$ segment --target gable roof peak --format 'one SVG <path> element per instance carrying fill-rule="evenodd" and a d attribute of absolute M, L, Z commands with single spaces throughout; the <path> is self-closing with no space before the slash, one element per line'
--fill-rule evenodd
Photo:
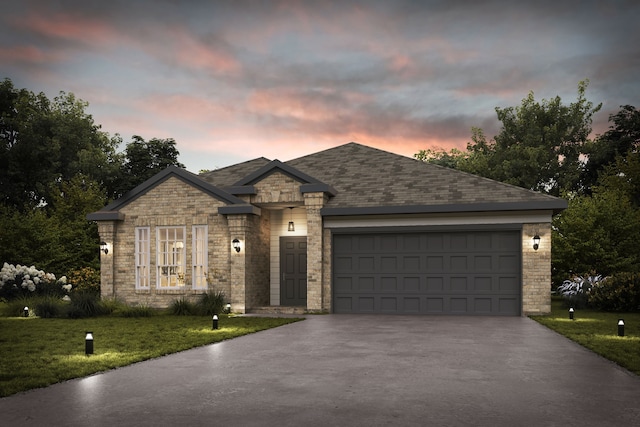
<path fill-rule="evenodd" d="M 306 174 L 295 168 L 279 160 L 275 159 L 237 182 L 232 187 L 246 186 L 244 185 L 251 185 L 265 177 L 277 171 L 281 172 L 304 184 L 321 184 L 321 182 L 315 178 Z"/>

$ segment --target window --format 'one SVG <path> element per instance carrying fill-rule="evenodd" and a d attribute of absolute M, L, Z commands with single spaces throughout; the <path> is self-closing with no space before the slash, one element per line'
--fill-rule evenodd
<path fill-rule="evenodd" d="M 185 227 L 157 227 L 157 288 L 179 288 L 185 286 Z"/>
<path fill-rule="evenodd" d="M 135 229 L 135 264 L 136 280 L 135 278 L 136 289 L 149 289 L 150 285 L 150 231 L 149 227 L 141 227 Z"/>
<path fill-rule="evenodd" d="M 207 271 L 208 267 L 207 263 L 208 253 L 208 227 L 205 225 L 194 225 L 192 231 L 193 244 L 192 245 L 192 257 L 193 271 L 192 275 L 193 289 L 207 289 Z"/>

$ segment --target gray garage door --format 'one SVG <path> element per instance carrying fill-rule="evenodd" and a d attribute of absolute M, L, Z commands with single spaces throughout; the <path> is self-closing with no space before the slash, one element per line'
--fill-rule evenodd
<path fill-rule="evenodd" d="M 461 315 L 520 315 L 521 299 L 521 243 L 519 231 L 500 231 L 432 232 L 409 233 L 349 234 L 333 234 L 333 306 L 336 313 L 452 314 Z"/>

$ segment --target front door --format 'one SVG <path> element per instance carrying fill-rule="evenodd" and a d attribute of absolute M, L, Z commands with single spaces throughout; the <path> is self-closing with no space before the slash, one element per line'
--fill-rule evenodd
<path fill-rule="evenodd" d="M 280 304 L 283 306 L 302 306 L 306 307 L 307 297 L 307 244 L 306 237 L 280 237 Z"/>

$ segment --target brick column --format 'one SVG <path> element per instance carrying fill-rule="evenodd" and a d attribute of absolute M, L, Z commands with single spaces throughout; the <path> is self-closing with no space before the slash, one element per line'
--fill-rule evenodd
<path fill-rule="evenodd" d="M 246 284 L 245 282 L 247 265 L 247 227 L 248 215 L 244 214 L 238 214 L 236 215 L 228 215 L 227 218 L 229 229 L 229 245 L 228 249 L 231 253 L 230 260 L 230 278 L 231 282 L 230 286 L 231 294 L 229 297 L 233 313 L 246 313 Z M 241 246 L 241 252 L 236 252 L 233 248 L 231 242 L 235 239 L 240 240 Z"/>
<path fill-rule="evenodd" d="M 323 192 L 304 193 L 307 221 L 307 310 L 311 312 L 321 312 L 323 307 L 323 263 L 323 223 L 320 211 L 326 202 L 328 198 Z"/>
<path fill-rule="evenodd" d="M 98 221 L 98 229 L 101 243 L 103 241 L 109 245 L 110 250 L 108 254 L 106 254 L 100 250 L 100 281 L 101 297 L 108 298 L 116 298 L 114 287 L 114 261 L 117 249 L 114 239 L 115 235 L 115 221 Z"/>
<path fill-rule="evenodd" d="M 551 227 L 550 223 L 539 223 L 537 224 L 524 224 L 522 232 L 522 315 L 541 314 L 550 313 L 551 307 Z M 533 249 L 533 238 L 537 233 L 541 239 L 538 250 Z"/>

